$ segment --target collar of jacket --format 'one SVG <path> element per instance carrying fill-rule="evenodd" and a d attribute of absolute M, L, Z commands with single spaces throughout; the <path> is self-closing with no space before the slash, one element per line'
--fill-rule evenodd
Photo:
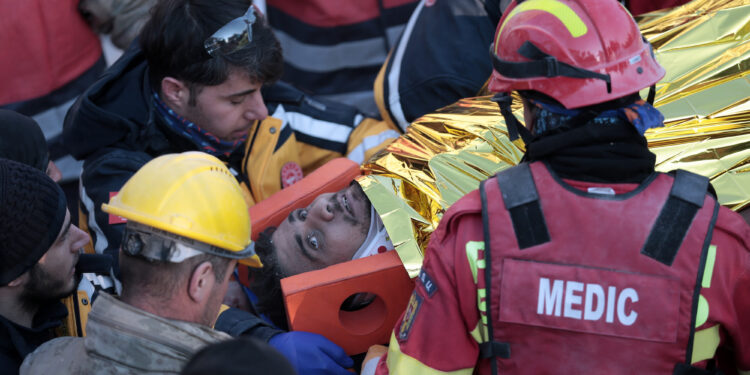
<path fill-rule="evenodd" d="M 54 337 L 50 330 L 56 328 L 62 324 L 62 319 L 69 313 L 64 305 L 60 301 L 56 301 L 41 308 L 34 318 L 32 324 L 31 328 L 19 325 L 11 321 L 0 315 L 0 347 L 9 349 L 14 347 L 18 352 L 21 359 L 28 354 L 35 350 L 37 346 Z"/>
<path fill-rule="evenodd" d="M 144 363 L 150 363 L 149 368 L 157 367 L 162 370 L 175 369 L 178 373 L 188 359 L 199 349 L 209 344 L 229 339 L 231 336 L 203 325 L 160 317 L 139 309 L 120 301 L 105 293 L 101 293 L 88 316 L 87 333 L 85 340 L 85 347 L 88 354 L 118 362 L 127 365 L 143 368 Z"/>

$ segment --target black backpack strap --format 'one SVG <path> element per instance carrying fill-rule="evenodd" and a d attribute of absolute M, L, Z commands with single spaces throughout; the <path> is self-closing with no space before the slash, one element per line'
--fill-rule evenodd
<path fill-rule="evenodd" d="M 705 177 L 682 170 L 678 170 L 675 174 L 674 182 L 668 198 L 655 222 L 643 247 L 641 253 L 654 259 L 670 267 L 697 213 L 702 206 L 709 187 L 709 179 Z"/>
<path fill-rule="evenodd" d="M 510 214 L 517 241 L 521 250 L 551 241 L 546 223 L 539 200 L 539 196 L 528 163 L 522 163 L 517 166 L 506 170 L 498 174 L 496 178 L 506 207 Z"/>
<path fill-rule="evenodd" d="M 496 357 L 503 358 L 510 358 L 510 343 L 494 341 L 493 323 L 491 303 L 492 267 L 491 244 L 488 206 L 485 185 L 486 180 L 480 183 L 479 189 L 482 207 L 482 217 L 484 241 L 484 258 L 485 264 L 484 275 L 486 295 L 485 300 L 486 306 L 485 310 L 487 319 L 487 325 L 488 341 L 484 342 L 479 345 L 480 353 L 480 358 L 486 359 L 490 359 L 492 374 L 497 375 L 498 373 Z"/>
<path fill-rule="evenodd" d="M 725 375 L 722 371 L 718 369 L 713 366 L 709 369 L 704 369 L 693 366 L 683 363 L 678 363 L 675 367 L 673 371 L 673 375 Z"/>

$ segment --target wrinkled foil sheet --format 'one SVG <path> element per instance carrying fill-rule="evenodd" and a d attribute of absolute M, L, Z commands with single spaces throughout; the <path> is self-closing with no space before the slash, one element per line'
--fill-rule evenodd
<path fill-rule="evenodd" d="M 651 150 L 657 155 L 657 171 L 668 171 L 681 168 L 710 177 L 722 204 L 736 211 L 750 206 L 750 1 L 697 0 L 680 7 L 639 17 L 639 24 L 645 36 L 654 46 L 657 60 L 665 67 L 667 74 L 656 86 L 656 106 L 665 115 L 665 127 L 648 130 L 646 134 Z M 380 216 L 410 276 L 415 277 L 419 271 L 430 234 L 434 231 L 446 209 L 463 195 L 479 187 L 479 182 L 520 161 L 523 155 L 523 144 L 509 142 L 503 118 L 489 96 L 465 99 L 415 120 L 403 136 L 362 166 L 365 176 L 358 180 Z M 519 121 L 523 118 L 519 100 L 514 100 L 514 111 Z"/>

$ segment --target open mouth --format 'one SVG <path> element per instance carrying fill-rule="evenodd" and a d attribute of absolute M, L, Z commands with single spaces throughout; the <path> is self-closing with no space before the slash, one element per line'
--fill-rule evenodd
<path fill-rule="evenodd" d="M 348 189 L 341 194 L 339 194 L 338 199 L 341 206 L 344 211 L 347 215 L 351 217 L 351 219 L 356 220 L 356 217 L 354 207 L 354 201 L 348 194 Z"/>

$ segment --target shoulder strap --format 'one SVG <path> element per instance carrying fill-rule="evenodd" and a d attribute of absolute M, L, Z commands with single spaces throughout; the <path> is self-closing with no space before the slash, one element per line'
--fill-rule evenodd
<path fill-rule="evenodd" d="M 546 223 L 539 200 L 539 196 L 528 163 L 522 163 L 517 166 L 511 168 L 497 174 L 497 182 L 501 192 L 506 209 L 509 211 L 517 241 L 521 250 L 551 241 Z"/>
<path fill-rule="evenodd" d="M 496 357 L 503 358 L 510 358 L 510 343 L 498 342 L 494 340 L 491 300 L 492 272 L 491 244 L 487 198 L 485 187 L 486 180 L 481 182 L 479 188 L 482 207 L 482 215 L 484 242 L 484 259 L 485 263 L 484 274 L 485 286 L 486 294 L 485 301 L 487 321 L 487 330 L 488 336 L 487 341 L 479 345 L 480 351 L 480 357 L 484 359 L 490 359 L 491 369 L 493 375 L 497 375 L 498 373 Z"/>
<path fill-rule="evenodd" d="M 710 245 L 714 228 L 717 220 L 720 207 L 719 201 L 714 201 L 714 207 L 712 216 L 704 242 L 698 269 L 698 273 L 692 299 L 693 303 L 691 309 L 690 334 L 687 348 L 686 349 L 686 358 L 684 363 L 677 363 L 674 369 L 673 375 L 721 375 L 724 373 L 715 367 L 716 363 L 713 359 L 709 360 L 706 369 L 702 369 L 692 366 L 692 358 L 695 335 L 696 323 L 701 288 Z"/>
<path fill-rule="evenodd" d="M 643 247 L 641 253 L 654 259 L 670 267 L 698 211 L 702 207 L 709 185 L 709 179 L 705 177 L 682 170 L 678 170 L 675 174 L 674 182 L 668 198 L 655 222 Z"/>

